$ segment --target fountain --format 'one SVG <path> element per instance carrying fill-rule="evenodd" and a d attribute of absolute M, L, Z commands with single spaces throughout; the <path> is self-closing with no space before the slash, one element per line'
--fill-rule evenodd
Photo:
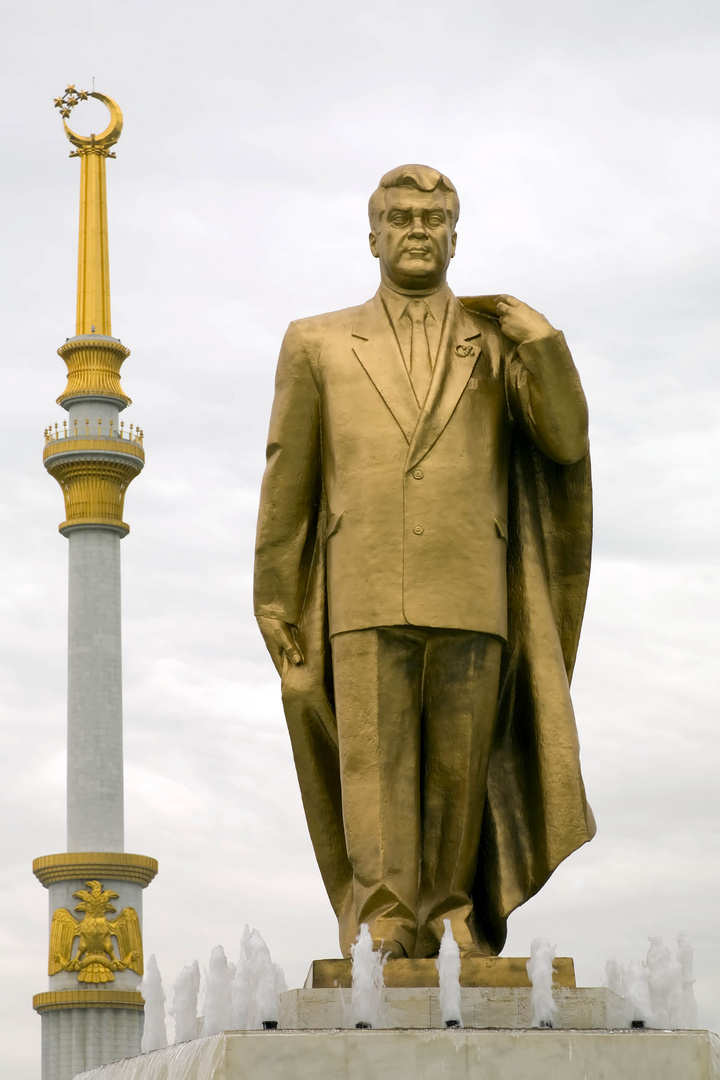
<path fill-rule="evenodd" d="M 682 996 L 682 969 L 677 960 L 673 960 L 669 949 L 664 946 L 661 937 L 649 937 L 650 947 L 645 962 L 648 975 L 648 985 L 651 1005 L 653 1013 L 653 1026 L 660 1028 L 677 1028 L 681 1026 L 680 1019 Z"/>
<path fill-rule="evenodd" d="M 694 981 L 693 974 L 693 950 L 684 933 L 679 933 L 677 939 L 678 947 L 676 958 L 681 970 L 681 993 L 679 1026 L 686 1029 L 693 1030 L 698 1027 L 697 1005 L 693 988 Z"/>
<path fill-rule="evenodd" d="M 356 1028 L 375 1028 L 381 1026 L 384 983 L 383 971 L 385 960 L 380 949 L 374 952 L 372 938 L 367 924 L 363 923 L 356 942 L 351 946 L 352 964 L 352 990 L 351 999 L 352 1019 Z"/>
<path fill-rule="evenodd" d="M 203 1037 L 231 1029 L 232 1024 L 231 990 L 235 969 L 229 965 L 223 947 L 218 944 L 211 952 L 205 991 Z"/>
<path fill-rule="evenodd" d="M 194 960 L 191 964 L 184 967 L 176 979 L 173 990 L 173 1004 L 169 1011 L 175 1022 L 175 1044 L 197 1039 L 197 1011 L 200 982 L 200 971 L 198 961 Z"/>
<path fill-rule="evenodd" d="M 685 934 L 678 934 L 678 948 L 675 960 L 659 936 L 649 937 L 650 946 L 644 962 L 636 960 L 622 966 L 616 959 L 606 962 L 606 982 L 609 989 L 623 998 L 624 1002 L 620 1025 L 633 1028 L 651 1027 L 668 1030 L 694 1030 L 697 1026 L 697 1007 L 693 990 L 693 951 Z"/>
<path fill-rule="evenodd" d="M 248 1014 L 248 1028 L 277 1029 L 279 1015 L 279 1005 L 276 967 L 273 963 L 267 946 L 258 931 L 254 929 L 247 940 L 246 948 L 251 1007 Z M 284 975 L 281 980 L 284 984 Z"/>
<path fill-rule="evenodd" d="M 453 936 L 450 920 L 443 920 L 445 930 L 441 941 L 439 954 L 436 962 L 439 978 L 439 999 L 442 1019 L 446 1027 L 462 1027 L 460 981 L 461 962 L 459 948 Z"/>
<path fill-rule="evenodd" d="M 145 1000 L 144 1015 L 144 1024 L 141 1048 L 142 1053 L 164 1048 L 168 1045 L 166 1028 L 165 1005 L 166 999 L 162 984 L 162 980 L 155 956 L 153 953 L 148 959 L 145 968 L 145 973 L 142 985 L 142 992 Z"/>
<path fill-rule="evenodd" d="M 552 989 L 553 983 L 553 963 L 556 953 L 556 947 L 552 946 L 548 940 L 543 938 L 535 938 L 531 945 L 531 956 L 527 963 L 527 971 L 532 985 L 531 1002 L 533 1009 L 532 1027 L 547 1028 L 553 1028 L 553 1019 L 557 1009 L 553 999 Z"/>
<path fill-rule="evenodd" d="M 244 929 L 241 941 L 240 952 L 231 989 L 231 1006 L 232 1028 L 236 1030 L 248 1029 L 250 1027 L 249 1018 L 252 1009 L 251 998 L 251 989 L 248 965 L 247 947 L 251 933 L 247 924 Z"/>
<path fill-rule="evenodd" d="M 707 1062 L 720 1062 L 720 1043 L 706 1031 L 651 1030 L 660 1023 L 690 1026 L 694 1015 L 692 948 L 681 934 L 675 960 L 659 938 L 651 938 L 646 960 L 623 965 L 612 959 L 606 966 L 608 988 L 577 988 L 566 958 L 555 958 L 555 949 L 546 939 L 533 940 L 530 961 L 512 959 L 511 981 L 460 987 L 460 971 L 466 985 L 475 967 L 492 971 L 493 960 L 461 962 L 451 926 L 446 921 L 438 961 L 425 961 L 425 985 L 406 986 L 408 961 L 397 961 L 385 969 L 382 949 L 375 948 L 368 927 L 364 924 L 352 949 L 352 961 L 315 961 L 345 967 L 338 974 L 352 981 L 351 1006 L 346 1013 L 338 981 L 285 993 L 285 980 L 258 932 L 245 927 L 237 965 L 228 964 L 221 948 L 212 950 L 205 992 L 205 1030 L 217 1026 L 228 1010 L 234 1028 L 155 1050 L 84 1073 L 77 1080 L 274 1080 L 291 1075 L 297 1080 L 314 1080 L 325 1075 L 351 1080 L 360 1061 L 367 1075 L 397 1076 L 397 1080 L 443 1075 L 448 1080 L 469 1080 L 469 1076 L 496 1074 L 499 1061 L 505 1072 L 547 1080 L 556 1077 L 559 1054 L 568 1067 L 567 1080 L 599 1080 L 600 1075 L 632 1080 L 641 1075 L 660 1080 L 720 1080 L 720 1068 Z M 196 962 L 183 969 L 174 986 L 173 1009 L 177 1038 L 195 1031 L 200 972 Z M 151 957 L 144 986 L 148 1004 L 147 1047 L 162 1040 L 163 998 L 159 970 Z M 649 1029 L 639 1038 L 617 1028 L 632 1025 Z M 532 1005 L 532 1026 L 550 1029 L 541 1036 L 528 1029 L 528 1005 Z M 284 1030 L 275 1035 L 267 1031 L 282 1019 Z M 438 971 L 439 991 L 432 987 L 434 969 Z"/>
<path fill-rule="evenodd" d="M 623 989 L 631 1028 L 642 1028 L 652 1025 L 653 1015 L 649 988 L 647 967 L 640 961 L 633 961 L 623 967 Z"/>

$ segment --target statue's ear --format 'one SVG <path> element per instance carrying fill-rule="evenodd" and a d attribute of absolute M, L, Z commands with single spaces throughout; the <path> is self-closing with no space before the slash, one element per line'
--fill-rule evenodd
<path fill-rule="evenodd" d="M 369 234 L 369 243 L 371 252 L 374 257 L 378 258 L 379 256 L 377 244 L 377 236 L 372 230 Z"/>

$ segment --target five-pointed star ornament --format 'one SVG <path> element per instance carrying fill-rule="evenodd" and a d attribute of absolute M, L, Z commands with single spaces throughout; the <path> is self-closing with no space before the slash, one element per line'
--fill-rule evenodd
<path fill-rule="evenodd" d="M 74 84 L 69 84 L 66 88 L 62 96 L 54 99 L 54 106 L 60 109 L 62 118 L 69 118 L 71 109 L 77 105 L 80 101 L 87 100 L 88 96 L 88 92 L 83 90 L 76 91 Z"/>

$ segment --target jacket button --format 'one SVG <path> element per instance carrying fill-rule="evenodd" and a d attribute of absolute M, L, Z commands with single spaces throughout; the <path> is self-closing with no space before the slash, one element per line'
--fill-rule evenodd
<path fill-rule="evenodd" d="M 423 526 L 422 526 L 418 524 L 414 526 L 413 530 L 414 534 L 419 535 L 421 535 L 424 531 Z"/>
<path fill-rule="evenodd" d="M 412 475 L 416 480 L 420 480 L 424 477 L 424 473 L 422 469 L 414 470 Z"/>

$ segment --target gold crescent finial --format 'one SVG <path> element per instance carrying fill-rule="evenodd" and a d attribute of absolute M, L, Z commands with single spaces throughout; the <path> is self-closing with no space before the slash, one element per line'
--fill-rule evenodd
<path fill-rule="evenodd" d="M 77 316 L 76 335 L 111 337 L 110 293 L 105 159 L 116 155 L 109 150 L 119 139 L 123 125 L 122 112 L 114 100 L 99 92 L 78 90 L 71 83 L 54 102 L 63 119 L 66 136 L 75 149 L 71 152 L 70 157 L 79 157 L 81 162 Z M 100 135 L 81 136 L 67 125 L 67 119 L 75 106 L 89 97 L 96 98 L 106 106 L 110 114 L 110 123 Z"/>
<path fill-rule="evenodd" d="M 117 103 L 111 98 L 99 92 L 93 91 L 89 92 L 76 90 L 74 85 L 69 85 L 61 96 L 54 100 L 55 107 L 60 109 L 66 135 L 79 154 L 95 153 L 105 156 L 115 156 L 109 154 L 110 148 L 118 142 L 123 128 L 123 115 Z M 67 120 L 73 107 L 90 96 L 99 100 L 107 107 L 110 114 L 110 122 L 105 130 L 99 135 L 92 134 L 88 136 L 77 135 L 67 124 Z"/>

